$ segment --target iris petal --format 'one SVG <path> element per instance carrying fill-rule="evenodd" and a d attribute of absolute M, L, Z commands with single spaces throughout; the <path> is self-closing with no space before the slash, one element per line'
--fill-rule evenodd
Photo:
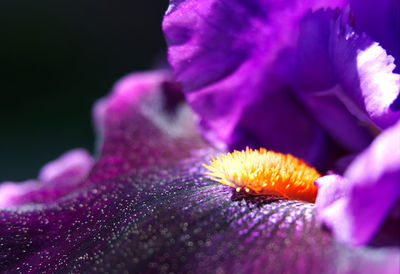
<path fill-rule="evenodd" d="M 333 65 L 339 82 L 344 92 L 338 94 L 338 98 L 344 103 L 351 113 L 363 122 L 371 124 L 380 129 L 385 129 L 395 124 L 400 119 L 400 112 L 392 110 L 390 107 L 399 94 L 400 88 L 400 75 L 393 72 L 395 66 L 393 57 L 388 55 L 380 45 L 365 34 L 358 34 L 349 26 L 341 26 L 337 21 L 337 26 L 332 38 L 334 42 L 333 57 Z"/>
<path fill-rule="evenodd" d="M 370 132 L 349 109 L 342 101 L 343 87 L 338 83 L 337 74 L 344 75 L 341 71 L 336 71 L 333 63 L 346 57 L 348 55 L 353 54 L 359 49 L 356 47 L 349 47 L 346 52 L 333 56 L 334 46 L 332 42 L 337 36 L 342 37 L 341 33 L 338 34 L 337 25 L 340 22 L 339 11 L 327 10 L 317 10 L 319 11 L 307 13 L 300 23 L 300 33 L 297 46 L 290 57 L 292 64 L 287 70 L 287 82 L 291 84 L 296 95 L 305 106 L 307 110 L 311 112 L 314 118 L 334 140 L 340 144 L 346 151 L 353 152 L 358 152 L 363 149 L 372 141 L 373 137 Z M 355 84 L 348 92 L 354 92 L 359 87 Z M 353 65 L 347 63 L 347 65 L 352 67 Z M 344 65 L 340 69 L 344 70 Z"/>
<path fill-rule="evenodd" d="M 164 20 L 163 27 L 169 47 L 169 58 L 178 81 L 183 84 L 183 89 L 190 104 L 195 111 L 200 114 L 201 124 L 205 137 L 214 142 L 219 141 L 225 143 L 230 149 L 235 148 L 244 149 L 247 145 L 255 148 L 264 147 L 284 153 L 291 153 L 313 164 L 323 165 L 320 155 L 332 144 L 322 129 L 305 110 L 282 77 L 282 62 L 287 51 L 294 47 L 297 42 L 299 21 L 307 11 L 324 7 L 335 7 L 343 5 L 343 1 L 305 1 L 229 1 L 214 0 L 210 1 L 172 1 Z"/>
<path fill-rule="evenodd" d="M 377 137 L 371 145 L 352 162 L 346 171 L 343 178 L 339 176 L 328 176 L 317 180 L 320 190 L 316 201 L 319 218 L 329 227 L 330 227 L 337 238 L 352 245 L 361 245 L 369 243 L 380 229 L 392 210 L 396 210 L 395 205 L 399 201 L 400 193 L 400 150 L 399 146 L 400 134 L 400 123 L 390 128 Z M 392 240 L 396 241 L 396 237 Z"/>
<path fill-rule="evenodd" d="M 87 151 L 80 149 L 75 149 L 66 153 L 57 159 L 45 165 L 41 170 L 37 180 L 32 180 L 20 183 L 7 182 L 0 184 L 0 207 L 12 207 L 24 205 L 50 203 L 83 187 L 85 177 L 87 176 L 93 165 L 93 160 Z"/>
<path fill-rule="evenodd" d="M 374 0 L 350 0 L 350 5 L 351 9 L 354 14 L 356 28 L 363 32 L 364 32 L 371 36 L 375 41 L 379 41 L 383 48 L 387 50 L 389 54 L 395 58 L 395 63 L 397 67 L 397 72 L 399 72 L 400 60 L 400 39 L 398 34 L 400 33 L 400 3 L 396 0 L 386 0 L 382 1 Z"/>
<path fill-rule="evenodd" d="M 391 126 L 400 118 L 400 112 L 394 111 L 393 105 L 399 93 L 400 84 L 399 75 L 392 72 L 395 67 L 391 56 L 367 35 L 353 28 L 348 9 L 332 10 L 346 6 L 346 1 L 284 1 L 231 1 L 213 0 L 199 1 L 172 1 L 164 19 L 163 26 L 169 48 L 169 59 L 177 79 L 182 85 L 189 103 L 201 119 L 200 123 L 204 136 L 214 144 L 224 144 L 227 149 L 242 149 L 248 146 L 257 148 L 262 147 L 296 155 L 322 170 L 333 167 L 333 162 L 345 154 L 358 153 L 368 146 L 379 131 Z"/>
<path fill-rule="evenodd" d="M 373 248 L 353 249 L 336 242 L 316 221 L 313 204 L 267 198 L 251 198 L 237 194 L 229 188 L 205 178 L 203 164 L 208 160 L 210 155 L 219 153 L 203 141 L 196 131 L 192 114 L 177 96 L 177 86 L 172 82 L 168 72 L 158 72 L 130 75 L 117 85 L 112 94 L 101 102 L 96 109 L 96 120 L 103 134 L 99 158 L 85 181 L 85 186 L 67 196 L 40 207 L 15 207 L 0 210 L 0 268 L 7 272 L 40 272 L 95 272 L 108 271 L 161 272 L 199 272 L 276 273 L 288 272 L 329 273 L 381 272 L 388 273 L 397 267 L 398 250 L 386 248 Z"/>

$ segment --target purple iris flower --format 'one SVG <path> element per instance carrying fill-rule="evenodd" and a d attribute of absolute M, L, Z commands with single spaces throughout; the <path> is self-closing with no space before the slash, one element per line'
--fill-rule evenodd
<path fill-rule="evenodd" d="M 348 1 L 229 1 L 213 0 L 200 2 L 194 1 L 172 1 L 163 24 L 169 48 L 169 58 L 177 80 L 181 83 L 189 103 L 201 118 L 200 124 L 204 136 L 215 144 L 223 144 L 229 148 L 264 147 L 285 153 L 289 152 L 305 160 L 323 171 L 329 169 L 338 158 L 351 153 L 358 153 L 369 145 L 376 133 L 394 124 L 399 118 L 400 114 L 391 108 L 399 92 L 399 75 L 391 73 L 395 66 L 392 57 L 366 34 L 353 29 L 352 12 L 341 9 Z M 377 1 L 380 6 L 384 2 L 388 5 L 394 1 Z M 397 34 L 393 30 L 392 37 Z M 399 16 L 394 18 L 399 22 Z"/>
<path fill-rule="evenodd" d="M 396 1 L 263 1 L 173 1 L 166 15 L 163 25 L 169 47 L 169 58 L 177 80 L 181 83 L 189 103 L 200 118 L 199 124 L 204 137 L 214 145 L 229 149 L 241 149 L 247 146 L 260 147 L 293 154 L 304 159 L 323 171 L 329 170 L 341 173 L 346 170 L 344 177 L 333 175 L 319 179 L 318 184 L 322 189 L 317 201 L 318 216 L 334 233 L 338 239 L 353 245 L 370 243 L 388 217 L 398 226 L 398 202 L 400 194 L 399 161 L 400 139 L 398 135 L 400 114 L 398 105 L 400 85 L 400 76 L 393 72 L 399 64 L 400 3 Z M 360 153 L 353 163 L 347 168 L 350 161 Z M 379 133 L 386 130 L 375 141 L 371 143 Z M 391 242 L 399 243 L 397 236 Z"/>
<path fill-rule="evenodd" d="M 113 272 L 286 273 L 396 273 L 399 268 L 400 251 L 398 245 L 392 245 L 394 235 L 378 228 L 386 220 L 390 229 L 399 217 L 397 204 L 399 195 L 400 157 L 398 151 L 399 115 L 392 106 L 398 94 L 399 76 L 392 73 L 394 66 L 393 59 L 367 35 L 359 33 L 352 28 L 346 1 L 227 1 L 221 0 L 193 1 L 171 1 L 164 23 L 174 77 L 167 70 L 128 75 L 117 83 L 109 96 L 96 102 L 93 111 L 94 121 L 98 134 L 98 152 L 94 160 L 85 150 L 73 150 L 42 168 L 37 180 L 20 183 L 4 183 L 0 185 L 0 270 L 6 272 Z M 316 204 L 273 198 L 244 195 L 209 179 L 203 166 L 214 155 L 247 145 L 261 146 L 283 152 L 290 152 L 318 166 L 321 170 L 333 168 L 335 162 L 340 156 L 359 153 L 343 174 L 329 175 L 318 180 L 320 191 Z M 351 246 L 368 243 L 372 238 L 377 245 Z M 321 225 L 321 220 L 332 230 L 333 234 Z M 181 87 L 193 111 L 189 108 L 181 91 Z M 197 131 L 200 123 L 202 134 Z"/>

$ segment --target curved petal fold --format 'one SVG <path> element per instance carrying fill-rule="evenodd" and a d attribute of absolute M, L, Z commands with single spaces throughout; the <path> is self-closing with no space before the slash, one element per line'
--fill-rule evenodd
<path fill-rule="evenodd" d="M 360 121 L 370 124 L 382 130 L 395 124 L 400 119 L 400 112 L 392 110 L 391 106 L 399 95 L 400 89 L 400 75 L 392 72 L 395 67 L 393 57 L 389 56 L 383 48 L 364 33 L 360 34 L 356 33 L 352 28 L 338 21 L 332 38 L 333 44 L 333 54 L 332 61 L 338 82 L 342 86 L 343 92 L 337 94 L 338 98 L 344 103 L 351 113 L 357 117 Z"/>
<path fill-rule="evenodd" d="M 83 149 L 74 149 L 64 154 L 57 159 L 45 165 L 41 170 L 37 180 L 31 180 L 19 183 L 7 182 L 0 184 L 0 207 L 14 207 L 24 205 L 50 203 L 83 187 L 83 181 L 87 176 L 93 165 L 93 160 L 89 153 Z"/>
<path fill-rule="evenodd" d="M 334 46 L 332 42 L 332 38 L 336 32 L 335 28 L 339 19 L 340 11 L 335 11 L 327 9 L 307 13 L 300 23 L 300 33 L 297 46 L 290 57 L 292 64 L 289 68 L 286 74 L 287 80 L 291 85 L 297 96 L 305 107 L 313 116 L 313 117 L 329 135 L 347 151 L 352 152 L 358 152 L 365 148 L 372 140 L 373 136 L 366 126 L 361 124 L 359 120 L 342 101 L 341 98 L 344 91 L 337 78 L 337 72 L 333 62 L 335 62 L 335 58 L 343 58 L 346 56 L 333 56 Z M 352 52 L 358 50 L 355 48 L 351 48 Z"/>
<path fill-rule="evenodd" d="M 317 181 L 320 190 L 316 202 L 317 210 L 319 218 L 331 229 L 337 238 L 347 243 L 354 245 L 363 245 L 369 243 L 377 233 L 393 210 L 399 210 L 395 206 L 399 202 L 400 192 L 400 122 L 388 129 L 375 139 L 373 143 L 351 163 L 343 177 L 332 175 L 321 178 Z"/>

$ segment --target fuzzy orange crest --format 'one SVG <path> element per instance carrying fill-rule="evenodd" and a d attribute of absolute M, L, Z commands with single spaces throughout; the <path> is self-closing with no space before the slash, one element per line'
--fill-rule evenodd
<path fill-rule="evenodd" d="M 321 176 L 316 170 L 301 160 L 289 154 L 281 154 L 264 149 L 254 150 L 247 148 L 246 150 L 240 151 L 236 151 L 221 156 L 216 159 L 212 156 L 211 166 L 204 165 L 210 172 L 205 173 L 213 177 L 211 179 L 226 185 L 233 187 L 238 191 L 244 189 L 247 193 L 255 195 L 274 195 L 284 197 L 289 199 L 298 200 L 309 202 L 315 202 L 318 189 L 314 184 L 314 181 Z"/>

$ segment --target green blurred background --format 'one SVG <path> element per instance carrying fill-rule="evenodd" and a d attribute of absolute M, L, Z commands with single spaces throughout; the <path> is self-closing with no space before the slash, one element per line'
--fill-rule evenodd
<path fill-rule="evenodd" d="M 150 69 L 164 58 L 165 46 L 160 26 L 163 14 L 168 5 L 168 0 L 145 1 L 141 0 L 78 0 L 37 1 L 27 0 L 0 0 L 0 75 L 1 85 L 0 114 L 0 181 L 19 181 L 36 177 L 41 166 L 71 148 L 82 147 L 94 152 L 94 137 L 91 119 L 91 108 L 95 100 L 107 94 L 115 81 L 129 72 Z"/>

